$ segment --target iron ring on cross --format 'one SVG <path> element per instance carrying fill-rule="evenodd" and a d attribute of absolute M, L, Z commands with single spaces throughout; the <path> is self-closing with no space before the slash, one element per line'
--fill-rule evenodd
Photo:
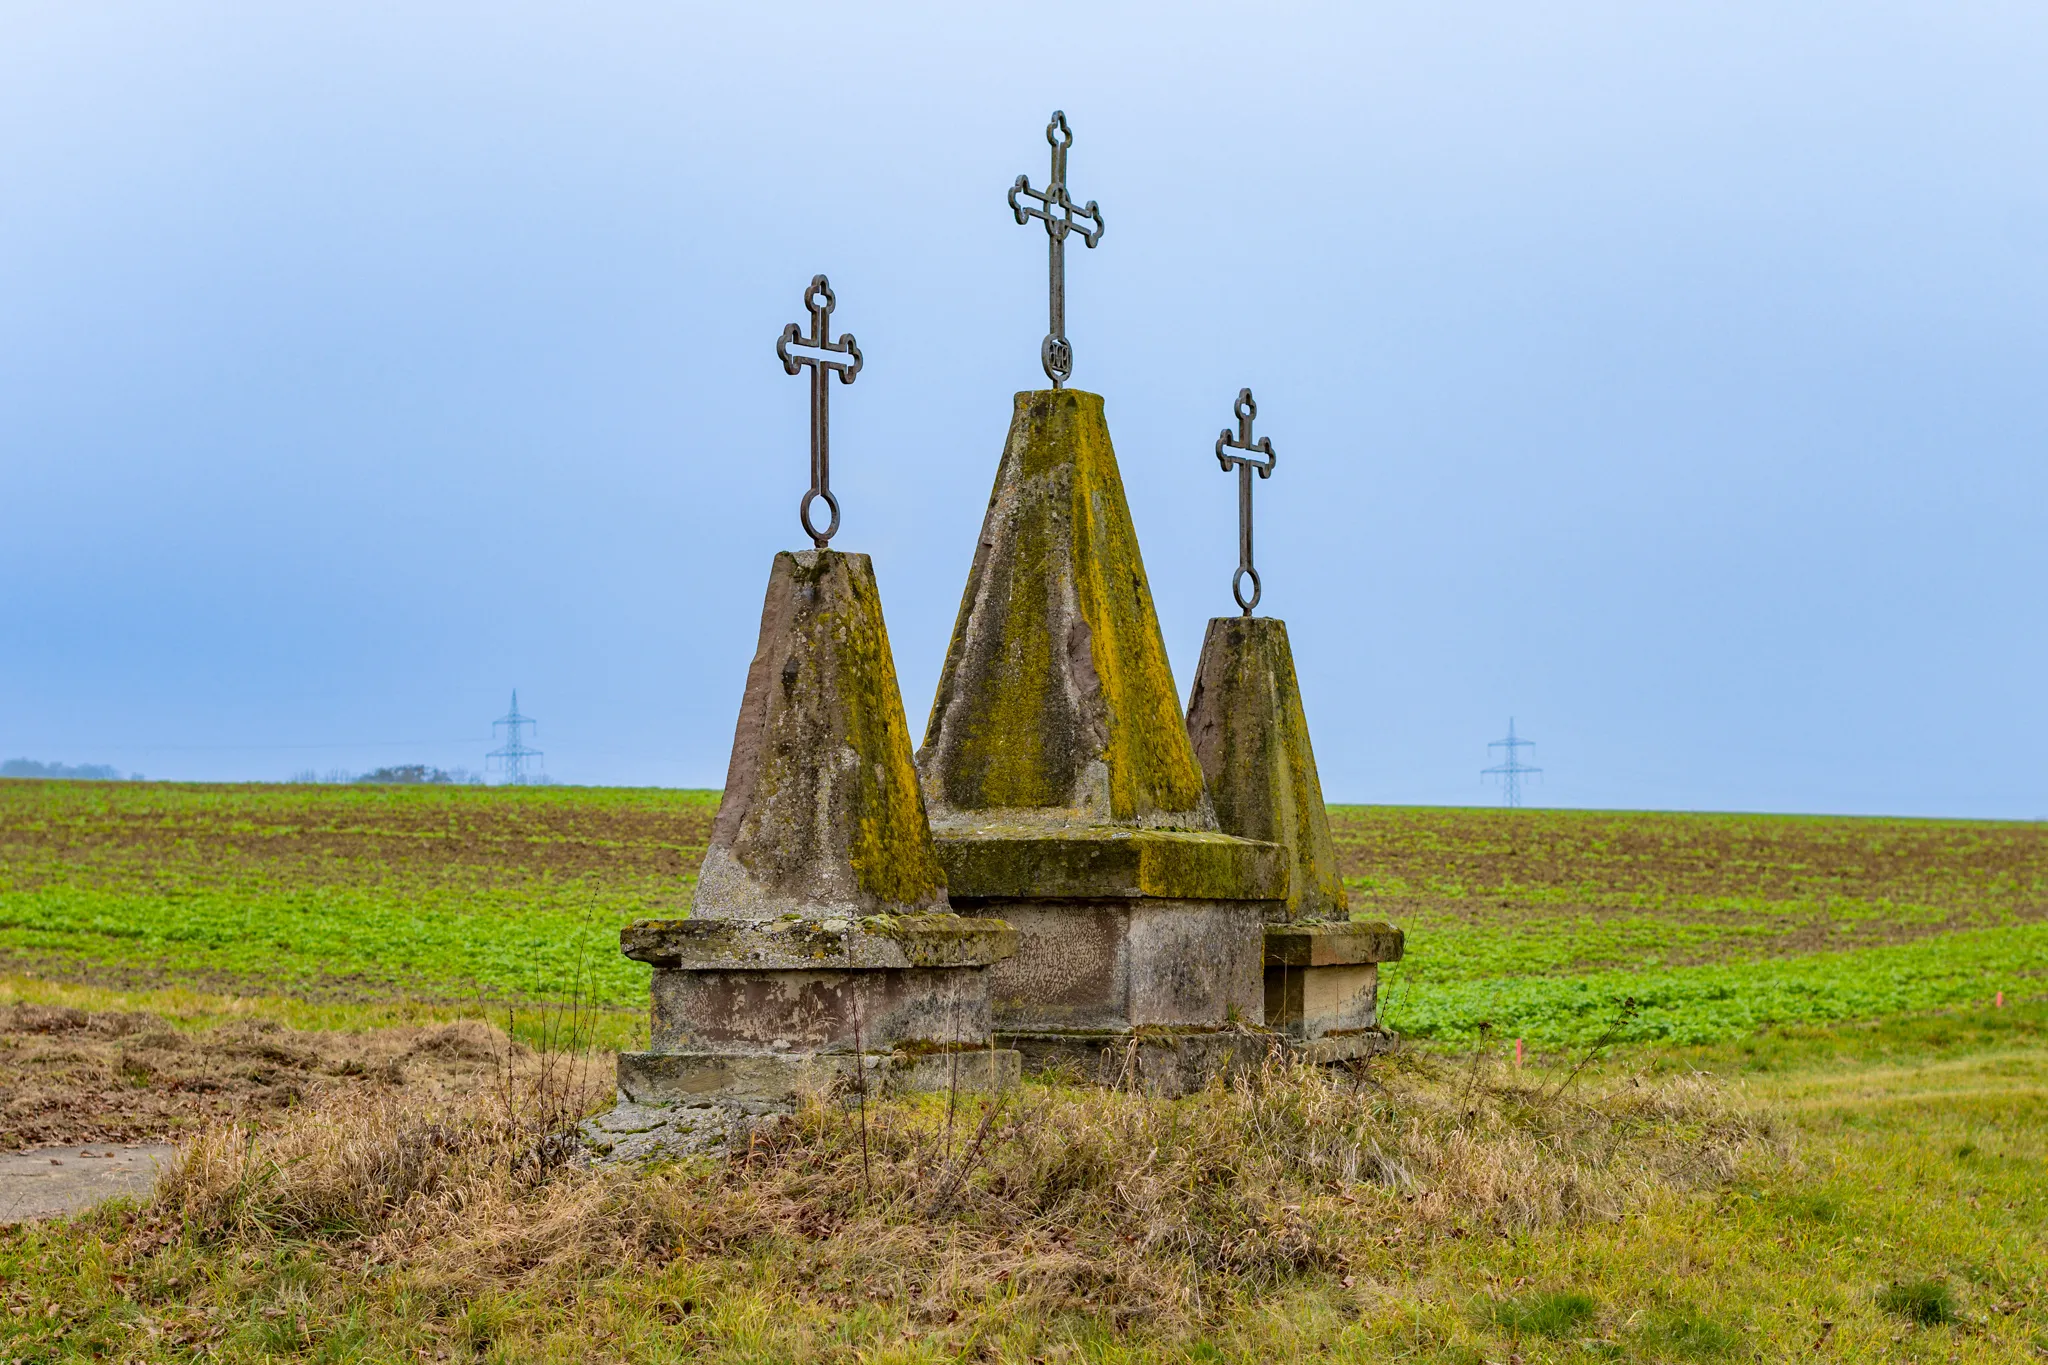
<path fill-rule="evenodd" d="M 800 505 L 800 521 L 804 529 L 812 538 L 816 547 L 824 549 L 840 525 L 840 508 L 835 496 L 827 489 L 813 488 L 806 493 Z M 831 512 L 831 520 L 828 526 L 822 533 L 813 526 L 811 515 L 812 504 L 822 496 Z"/>
<path fill-rule="evenodd" d="M 1253 567 L 1247 565 L 1239 568 L 1233 575 L 1232 584 L 1233 597 L 1244 613 L 1248 616 L 1258 603 L 1262 595 L 1262 589 L 1258 573 Z M 1241 580 L 1247 576 L 1251 579 L 1252 589 L 1250 600 L 1246 599 L 1241 590 Z"/>
<path fill-rule="evenodd" d="M 1049 378 L 1057 385 L 1070 378 L 1072 367 L 1072 351 L 1070 341 L 1062 336 L 1048 335 L 1042 343 L 1041 353 L 1042 365 Z"/>

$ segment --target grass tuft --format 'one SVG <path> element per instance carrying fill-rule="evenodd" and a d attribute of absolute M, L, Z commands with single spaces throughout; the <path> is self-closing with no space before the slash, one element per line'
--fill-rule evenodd
<path fill-rule="evenodd" d="M 1648 1354 L 1675 1356 L 1688 1359 L 1711 1359 L 1735 1353 L 1743 1344 L 1741 1333 L 1687 1305 L 1666 1310 L 1652 1316 L 1636 1335 Z"/>
<path fill-rule="evenodd" d="M 1931 1280 L 1895 1282 L 1877 1294 L 1877 1305 L 1887 1312 L 1922 1326 L 1935 1326 L 1957 1322 L 1959 1312 L 1952 1290 L 1943 1282 Z"/>
<path fill-rule="evenodd" d="M 1590 1295 L 1576 1291 L 1558 1291 L 1490 1301 L 1484 1304 L 1480 1316 L 1491 1325 L 1511 1334 L 1562 1338 L 1588 1323 L 1597 1315 L 1597 1304 Z"/>

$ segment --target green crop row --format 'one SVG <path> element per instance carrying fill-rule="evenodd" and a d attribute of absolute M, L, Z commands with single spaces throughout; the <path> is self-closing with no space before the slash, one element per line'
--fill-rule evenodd
<path fill-rule="evenodd" d="M 2048 924 L 2032 923 L 1963 931 L 1878 947 L 1793 957 L 1642 970 L 1601 970 L 1569 975 L 1507 975 L 1446 979 L 1404 962 L 1383 967 L 1383 1021 L 1411 1035 L 1455 1042 L 1522 1037 L 1538 1045 L 1586 1044 L 1597 1040 L 1708 1043 L 1739 1036 L 1762 1026 L 1867 1019 L 1931 1008 L 1990 1003 L 1999 992 L 2026 997 L 2048 991 Z"/>

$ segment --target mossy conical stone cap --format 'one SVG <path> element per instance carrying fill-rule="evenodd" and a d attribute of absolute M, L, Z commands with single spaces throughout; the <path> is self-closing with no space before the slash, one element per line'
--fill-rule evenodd
<path fill-rule="evenodd" d="M 1230 835 L 1282 844 L 1286 848 L 1291 874 L 1285 916 L 1290 922 L 1348 918 L 1348 896 L 1339 871 L 1285 624 L 1278 619 L 1231 617 L 1210 620 L 1188 706 L 1188 728 L 1222 830 Z"/>
<path fill-rule="evenodd" d="M 918 762 L 926 799 L 939 825 L 999 812 L 1011 818 L 1215 829 L 1200 770 L 1190 746 L 1099 395 L 1066 390 L 1020 392 Z"/>
<path fill-rule="evenodd" d="M 767 590 L 757 651 L 749 671 L 723 796 L 696 889 L 693 915 L 764 918 L 792 912 L 811 916 L 930 912 L 950 909 L 913 764 L 907 726 L 871 562 L 865 555 L 815 550 L 777 554 Z"/>

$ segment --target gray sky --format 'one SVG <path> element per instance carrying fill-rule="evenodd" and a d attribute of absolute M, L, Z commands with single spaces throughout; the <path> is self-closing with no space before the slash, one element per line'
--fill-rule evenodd
<path fill-rule="evenodd" d="M 703 7 L 604 4 L 0 4 L 0 757 L 114 763 L 159 777 L 234 778 L 415 760 L 477 767 L 514 685 L 558 780 L 705 785 L 720 781 L 772 552 L 799 546 L 807 395 L 771 352 L 813 272 L 828 271 L 868 366 L 833 402 L 840 547 L 875 556 L 913 731 L 921 733 L 1016 389 L 1041 387 L 1045 235 L 1011 222 L 1003 192 L 1020 171 L 1043 183 L 1050 109 L 1073 121 L 1072 189 L 1102 203 L 1107 235 L 1068 262 L 1076 386 L 1103 393 L 1182 692 L 1208 616 L 1233 610 L 1234 487 L 1208 453 L 1239 385 L 1253 385 L 1281 463 L 1258 491 L 1265 611 L 1289 620 L 1327 793 L 1339 801 L 1488 802 L 1478 772 L 1512 712 L 1545 772 L 1539 804 L 2048 815 L 2043 701 L 2048 307 L 2048 9 L 2026 4 L 1474 4 Z"/>

